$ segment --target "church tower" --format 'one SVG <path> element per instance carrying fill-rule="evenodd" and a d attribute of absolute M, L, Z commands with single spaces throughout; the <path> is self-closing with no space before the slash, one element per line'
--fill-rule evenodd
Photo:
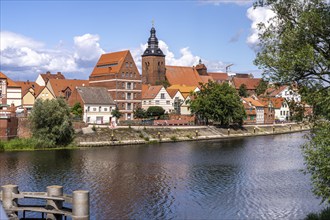
<path fill-rule="evenodd" d="M 145 84 L 156 85 L 160 84 L 165 81 L 165 56 L 162 51 L 158 46 L 158 40 L 156 36 L 156 31 L 154 27 L 152 27 L 150 31 L 150 36 L 148 40 L 148 46 L 146 50 L 144 52 L 142 56 L 142 83 Z"/>

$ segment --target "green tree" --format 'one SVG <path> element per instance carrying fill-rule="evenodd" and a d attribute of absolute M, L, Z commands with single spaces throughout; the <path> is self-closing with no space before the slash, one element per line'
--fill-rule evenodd
<path fill-rule="evenodd" d="M 48 100 L 37 99 L 34 105 L 33 110 L 29 118 L 31 125 L 31 129 L 33 137 L 39 140 L 44 142 L 47 146 L 52 147 L 59 146 L 64 146 L 70 144 L 73 139 L 74 134 L 74 130 L 70 118 L 70 110 L 64 99 L 60 98 L 56 99 Z"/>
<path fill-rule="evenodd" d="M 271 19 L 270 23 L 259 24 L 260 33 L 259 36 L 260 41 L 259 50 L 255 62 L 260 68 L 264 69 L 264 77 L 280 84 L 293 84 L 297 85 L 302 95 L 302 99 L 315 108 L 314 114 L 319 117 L 315 117 L 314 125 L 310 135 L 310 142 L 303 147 L 303 151 L 306 163 L 306 171 L 310 173 L 313 184 L 314 193 L 325 201 L 330 202 L 330 154 L 329 150 L 330 146 L 329 130 L 330 126 L 329 117 L 330 100 L 329 96 L 330 82 L 330 3 L 324 0 L 311 0 L 307 1 L 291 0 L 258 0 L 255 4 L 256 7 L 268 7 L 275 13 L 275 17 Z M 321 117 L 328 120 L 316 120 Z"/>
<path fill-rule="evenodd" d="M 122 115 L 122 114 L 119 110 L 117 106 L 114 110 L 113 109 L 111 113 L 112 115 L 112 116 L 116 118 L 117 121 Z"/>
<path fill-rule="evenodd" d="M 83 114 L 83 110 L 81 104 L 78 102 L 77 101 L 71 109 L 71 112 L 74 116 L 79 118 L 81 119 Z"/>
<path fill-rule="evenodd" d="M 261 80 L 257 86 L 256 88 L 256 92 L 257 96 L 264 94 L 267 89 L 268 85 L 268 83 L 266 81 L 262 80 Z"/>
<path fill-rule="evenodd" d="M 241 84 L 239 88 L 239 89 L 238 93 L 239 91 L 239 96 L 244 97 L 248 97 L 248 95 L 247 88 L 245 84 Z"/>
<path fill-rule="evenodd" d="M 220 84 L 210 81 L 206 84 L 202 84 L 199 92 L 194 93 L 194 97 L 190 103 L 190 108 L 192 112 L 199 118 L 205 120 L 207 124 L 209 120 L 213 120 L 215 122 L 220 122 L 221 125 L 228 125 L 232 123 L 236 123 L 242 125 L 243 120 L 246 116 L 245 110 L 243 105 L 235 89 L 227 83 Z"/>
<path fill-rule="evenodd" d="M 162 107 L 158 106 L 150 106 L 147 110 L 147 115 L 151 117 L 155 117 L 159 118 L 160 116 L 164 115 L 165 111 Z"/>
<path fill-rule="evenodd" d="M 134 118 L 145 118 L 147 117 L 147 113 L 145 109 L 138 107 L 140 108 L 136 108 L 133 113 L 134 114 Z"/>

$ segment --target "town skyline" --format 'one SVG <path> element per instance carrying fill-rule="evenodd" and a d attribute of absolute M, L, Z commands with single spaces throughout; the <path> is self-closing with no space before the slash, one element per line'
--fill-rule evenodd
<path fill-rule="evenodd" d="M 255 56 L 256 34 L 254 24 L 269 16 L 269 12 L 264 10 L 252 10 L 252 1 L 206 1 L 170 2 L 111 2 L 103 1 L 99 2 L 81 1 L 65 2 L 1 1 L 1 71 L 16 80 L 34 80 L 38 74 L 48 71 L 65 73 L 70 78 L 76 78 L 87 79 L 101 54 L 125 50 L 130 50 L 141 75 L 141 56 L 146 46 L 153 20 L 156 29 L 160 47 L 166 56 L 166 65 L 189 66 L 197 65 L 200 58 L 210 71 L 224 72 L 226 66 L 233 64 L 230 68 L 230 72 L 247 73 L 252 73 L 257 77 L 261 76 L 261 71 L 252 64 Z M 108 21 L 105 13 L 107 8 L 111 8 Z"/>

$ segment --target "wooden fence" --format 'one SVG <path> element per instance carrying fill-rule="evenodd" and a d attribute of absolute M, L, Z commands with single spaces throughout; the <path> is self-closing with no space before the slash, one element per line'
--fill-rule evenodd
<path fill-rule="evenodd" d="M 18 212 L 23 212 L 23 220 L 25 217 L 25 212 L 38 212 L 42 214 L 42 219 L 44 219 L 44 214 L 46 214 L 46 219 L 57 220 L 68 217 L 70 217 L 74 220 L 89 220 L 89 192 L 84 190 L 80 190 L 74 191 L 72 195 L 63 194 L 63 186 L 54 185 L 47 187 L 47 192 L 19 192 L 17 185 L 5 185 L 1 187 L 0 198 L 2 202 L 3 207 L 6 212 L 9 219 L 18 219 Z M 42 199 L 46 201 L 45 205 L 19 205 L 19 199 Z M 68 208 L 63 206 L 64 202 L 72 204 L 72 208 Z"/>

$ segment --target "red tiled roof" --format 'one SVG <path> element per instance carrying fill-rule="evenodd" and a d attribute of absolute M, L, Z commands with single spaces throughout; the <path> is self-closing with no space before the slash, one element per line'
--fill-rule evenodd
<path fill-rule="evenodd" d="M 254 106 L 259 107 L 264 107 L 264 105 L 261 101 L 260 103 L 260 100 L 256 100 L 250 97 L 246 98 L 244 98 L 242 99 L 248 103 L 250 103 Z"/>
<path fill-rule="evenodd" d="M 229 80 L 229 77 L 227 73 L 217 72 L 208 72 L 208 76 L 209 74 L 213 79 L 215 81 L 225 81 Z"/>
<path fill-rule="evenodd" d="M 268 96 L 274 97 L 275 96 L 282 92 L 282 91 L 288 87 L 287 85 L 283 85 L 283 86 L 273 88 L 269 88 L 265 91 L 265 95 Z"/>
<path fill-rule="evenodd" d="M 14 81 L 9 78 L 4 74 L 1 72 L 0 73 L 0 78 L 6 79 L 7 81 L 7 86 L 10 87 L 20 87 L 20 85 L 16 84 Z"/>
<path fill-rule="evenodd" d="M 49 72 L 48 72 L 44 74 L 40 74 L 43 79 L 45 82 L 46 83 L 47 83 L 49 79 L 65 79 L 64 74 L 63 76 L 61 72 L 57 72 L 56 74 L 52 74 Z"/>
<path fill-rule="evenodd" d="M 213 81 L 213 78 L 210 76 L 200 75 L 200 79 L 201 78 L 203 83 L 208 83 L 208 81 Z"/>
<path fill-rule="evenodd" d="M 239 78 L 235 77 L 231 80 L 233 80 L 233 83 L 236 89 L 240 89 L 238 88 L 243 84 L 245 84 L 248 91 L 249 90 L 255 90 L 256 88 L 259 84 L 262 79 L 260 78 Z"/>
<path fill-rule="evenodd" d="M 284 98 L 280 97 L 275 98 L 274 96 L 274 98 L 270 98 L 270 99 L 272 102 L 274 106 L 274 108 L 278 108 L 277 109 L 281 108 L 282 104 L 285 100 Z"/>
<path fill-rule="evenodd" d="M 101 75 L 111 73 L 115 73 L 119 72 L 119 71 L 122 66 L 125 59 L 125 58 L 129 52 L 129 50 L 125 50 L 125 51 L 114 52 L 112 53 L 102 54 L 95 67 L 91 75 L 92 76 Z M 102 66 L 104 67 L 99 67 Z"/>
<path fill-rule="evenodd" d="M 81 86 L 87 86 L 89 85 L 89 81 L 87 80 L 81 80 L 63 79 L 49 79 L 49 82 L 53 90 L 54 94 L 56 97 L 61 96 L 63 95 L 63 91 L 67 88 L 69 87 L 71 90 L 72 92 L 76 87 Z"/>
<path fill-rule="evenodd" d="M 22 97 L 26 95 L 30 90 L 31 87 L 33 89 L 35 94 L 37 93 L 35 92 L 40 90 L 40 86 L 35 82 L 25 81 L 16 81 L 15 83 L 20 86 L 21 86 L 22 90 Z"/>
<path fill-rule="evenodd" d="M 166 66 L 166 77 L 168 81 L 171 85 L 179 84 L 180 85 L 195 86 L 199 86 L 199 83 L 204 83 L 203 79 L 201 77 L 198 73 L 196 69 L 194 67 L 178 66 Z"/>
<path fill-rule="evenodd" d="M 157 95 L 159 92 L 163 87 L 162 85 L 159 85 L 155 86 L 150 86 L 147 88 L 149 89 L 144 92 L 146 93 L 142 93 L 142 98 L 145 99 L 154 99 Z"/>
<path fill-rule="evenodd" d="M 168 88 L 166 89 L 171 98 L 172 98 L 176 95 L 179 90 L 180 89 L 170 89 Z"/>

